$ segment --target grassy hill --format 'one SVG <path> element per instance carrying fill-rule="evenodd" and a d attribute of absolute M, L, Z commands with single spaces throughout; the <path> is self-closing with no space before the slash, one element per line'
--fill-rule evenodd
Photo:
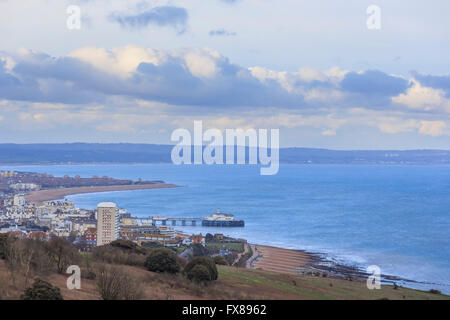
<path fill-rule="evenodd" d="M 364 282 L 359 282 L 335 279 L 322 278 L 309 276 L 298 276 L 257 270 L 223 266 L 219 266 L 219 279 L 206 287 L 193 283 L 180 275 L 159 274 L 148 271 L 141 267 L 123 266 L 126 272 L 141 283 L 142 299 L 159 299 L 163 300 L 182 299 L 252 299 L 325 299 L 329 300 L 340 299 L 389 299 L 412 300 L 416 299 L 429 300 L 443 299 L 450 300 L 450 296 L 409 289 L 400 287 L 396 290 L 391 286 L 382 286 L 382 290 L 368 290 Z M 59 287 L 65 300 L 72 300 L 100 299 L 97 289 L 95 280 L 82 279 L 81 290 L 67 290 L 66 285 L 67 275 L 53 273 L 43 278 Z M 22 291 L 9 283 L 9 273 L 5 265 L 4 261 L 0 260 L 0 298 L 7 299 L 18 299 Z"/>

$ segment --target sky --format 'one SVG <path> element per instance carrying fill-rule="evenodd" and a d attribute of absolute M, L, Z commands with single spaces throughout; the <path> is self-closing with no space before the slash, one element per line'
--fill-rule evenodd
<path fill-rule="evenodd" d="M 171 132 L 179 127 L 192 130 L 194 120 L 202 120 L 205 128 L 280 129 L 280 146 L 311 147 L 337 149 L 450 149 L 450 2 L 446 0 L 423 1 L 379 0 L 331 0 L 311 1 L 289 0 L 54 0 L 0 0 L 0 143 L 107 142 L 170 143 Z"/>

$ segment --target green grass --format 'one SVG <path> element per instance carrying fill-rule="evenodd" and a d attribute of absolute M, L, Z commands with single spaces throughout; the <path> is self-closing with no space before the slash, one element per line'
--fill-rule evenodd
<path fill-rule="evenodd" d="M 266 291 L 277 292 L 301 299 L 339 300 L 346 299 L 362 299 L 371 300 L 378 299 L 401 300 L 450 300 L 450 296 L 441 294 L 433 294 L 429 292 L 400 287 L 395 291 L 392 286 L 387 285 L 383 285 L 380 290 L 368 290 L 365 282 L 343 280 L 339 279 L 322 278 L 303 275 L 288 275 L 260 270 L 218 266 L 219 274 L 219 279 L 226 281 L 233 281 L 235 286 L 250 287 L 254 290 L 262 292 Z"/>
<path fill-rule="evenodd" d="M 251 273 L 234 271 L 230 268 L 226 268 L 219 266 L 219 277 L 228 278 L 232 278 L 237 279 L 244 282 L 249 285 L 257 285 L 267 286 L 279 289 L 283 291 L 287 291 L 293 293 L 298 294 L 307 298 L 313 299 L 317 299 L 326 300 L 335 299 L 331 296 L 317 291 L 314 291 L 292 285 L 286 283 L 281 281 L 273 280 L 255 273 L 249 272 Z"/>
<path fill-rule="evenodd" d="M 205 245 L 208 247 L 215 247 L 219 249 L 226 249 L 230 251 L 232 251 L 243 252 L 244 248 L 242 243 L 223 243 L 209 242 Z"/>

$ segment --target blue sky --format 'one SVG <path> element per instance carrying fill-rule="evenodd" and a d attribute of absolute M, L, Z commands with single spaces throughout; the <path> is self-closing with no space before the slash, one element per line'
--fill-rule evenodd
<path fill-rule="evenodd" d="M 280 128 L 280 145 L 348 149 L 373 149 L 450 148 L 450 22 L 448 18 L 450 2 L 437 0 L 428 3 L 423 1 L 345 0 L 302 1 L 278 0 L 195 0 L 177 1 L 71 0 L 0 0 L 0 142 L 125 142 L 170 143 L 170 132 L 178 127 L 191 128 L 194 120 L 203 120 L 206 128 Z M 81 10 L 81 29 L 69 30 L 66 25 L 69 16 L 66 11 L 69 5 L 77 5 Z M 381 11 L 381 29 L 367 29 L 367 7 L 377 5 Z"/>

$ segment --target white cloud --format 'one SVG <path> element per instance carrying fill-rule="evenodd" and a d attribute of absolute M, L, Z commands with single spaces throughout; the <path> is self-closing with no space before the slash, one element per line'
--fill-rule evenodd
<path fill-rule="evenodd" d="M 403 105 L 411 109 L 425 111 L 429 111 L 438 110 L 450 113 L 450 100 L 445 97 L 445 92 L 440 89 L 436 89 L 429 87 L 422 86 L 418 81 L 412 79 L 413 85 L 404 93 L 392 98 L 393 102 Z"/>
<path fill-rule="evenodd" d="M 75 50 L 68 55 L 69 57 L 73 57 L 88 63 L 97 68 L 103 71 L 124 77 L 130 77 L 134 71 L 135 72 L 140 63 L 151 63 L 155 65 L 158 65 L 166 60 L 166 55 L 161 51 L 150 48 L 146 48 L 134 46 L 127 46 L 120 48 L 115 48 L 109 51 L 104 48 L 92 47 L 86 47 Z"/>
<path fill-rule="evenodd" d="M 191 74 L 197 77 L 204 78 L 211 78 L 215 77 L 219 69 L 216 62 L 221 56 L 213 51 L 207 50 L 194 50 L 185 54 L 184 57 L 185 62 Z"/>
<path fill-rule="evenodd" d="M 441 121 L 421 121 L 420 124 L 419 133 L 425 135 L 429 135 L 434 137 L 441 136 L 445 134 L 449 134 L 450 133 L 446 130 L 447 126 L 445 122 Z"/>

